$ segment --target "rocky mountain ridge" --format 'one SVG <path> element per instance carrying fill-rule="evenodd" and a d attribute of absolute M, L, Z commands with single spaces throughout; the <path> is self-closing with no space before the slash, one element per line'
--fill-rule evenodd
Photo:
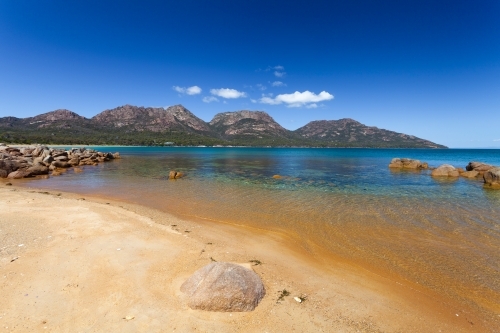
<path fill-rule="evenodd" d="M 326 142 L 335 142 L 352 143 L 369 144 L 375 142 L 382 144 L 385 142 L 396 142 L 412 144 L 417 143 L 424 147 L 433 148 L 441 148 L 441 145 L 410 135 L 387 130 L 371 126 L 367 126 L 359 122 L 349 118 L 345 118 L 337 120 L 326 120 L 312 121 L 295 131 L 300 136 L 317 141 Z"/>
<path fill-rule="evenodd" d="M 268 114 L 262 111 L 253 111 L 243 110 L 241 111 L 217 113 L 209 123 L 210 127 L 216 132 L 224 137 L 239 136 L 252 136 L 256 137 L 269 136 L 287 137 L 289 131 L 284 128 L 279 124 Z"/>
<path fill-rule="evenodd" d="M 266 112 L 245 110 L 233 112 L 223 112 L 218 114 L 208 123 L 199 118 L 181 105 L 176 105 L 166 108 L 142 107 L 125 105 L 112 109 L 106 110 L 89 119 L 68 110 L 61 109 L 26 118 L 6 117 L 0 118 L 0 141 L 22 143 L 42 142 L 60 144 L 71 143 L 141 145 L 162 145 L 166 142 L 181 145 L 229 145 L 349 147 L 445 148 L 444 146 L 410 135 L 364 125 L 352 119 L 328 120 L 313 121 L 294 131 L 286 130 Z"/>
<path fill-rule="evenodd" d="M 206 123 L 181 105 L 170 106 L 166 109 L 162 108 L 140 107 L 129 105 L 125 105 L 110 110 L 106 110 L 90 119 L 102 126 L 127 127 L 131 130 L 144 131 L 160 132 L 173 129 L 180 129 L 204 132 L 209 132 L 210 128 Z"/>

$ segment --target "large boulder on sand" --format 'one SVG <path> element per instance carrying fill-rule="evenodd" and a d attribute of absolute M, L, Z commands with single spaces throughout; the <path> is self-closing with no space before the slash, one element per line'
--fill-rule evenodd
<path fill-rule="evenodd" d="M 389 165 L 389 168 L 394 168 L 415 169 L 425 169 L 429 168 L 427 163 L 423 163 L 418 160 L 411 159 L 405 158 L 394 158 Z"/>
<path fill-rule="evenodd" d="M 431 176 L 438 177 L 459 177 L 459 172 L 456 168 L 451 165 L 447 164 L 443 164 L 435 169 L 431 172 Z"/>
<path fill-rule="evenodd" d="M 211 311 L 234 312 L 253 311 L 265 294 L 265 289 L 259 276 L 252 270 L 237 264 L 224 262 L 213 262 L 196 271 L 190 278 L 183 283 L 180 289 L 187 295 L 189 308 Z"/>
<path fill-rule="evenodd" d="M 489 186 L 488 187 L 500 189 L 500 167 L 495 167 L 485 172 L 483 176 L 485 185 Z"/>

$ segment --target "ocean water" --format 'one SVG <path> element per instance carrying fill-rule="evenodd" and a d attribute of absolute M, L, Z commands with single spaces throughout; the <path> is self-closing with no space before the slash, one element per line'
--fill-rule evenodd
<path fill-rule="evenodd" d="M 445 149 L 441 150 L 414 149 L 203 148 L 116 147 L 99 150 L 119 151 L 123 158 L 94 167 L 85 167 L 83 173 L 76 174 L 70 171 L 58 177 L 25 181 L 25 186 L 29 186 L 108 196 L 148 206 L 183 216 L 240 224 L 288 233 L 297 240 L 296 245 L 313 254 L 317 245 L 334 257 L 353 262 L 377 273 L 416 283 L 479 312 L 498 324 L 500 309 L 500 190 L 485 189 L 481 179 L 434 179 L 428 170 L 416 171 L 389 170 L 388 165 L 393 157 L 415 158 L 434 166 L 445 163 L 464 168 L 471 161 L 480 161 L 500 166 L 500 150 Z M 174 181 L 168 181 L 169 170 L 182 171 L 187 177 Z M 272 175 L 281 175 L 282 179 L 274 179 Z"/>

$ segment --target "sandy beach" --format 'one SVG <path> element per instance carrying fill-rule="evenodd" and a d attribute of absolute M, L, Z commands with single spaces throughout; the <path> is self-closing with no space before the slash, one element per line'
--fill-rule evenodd
<path fill-rule="evenodd" d="M 73 194 L 6 186 L 2 183 L 0 189 L 0 280 L 0 329 L 7 332 L 167 332 L 479 332 L 495 331 L 494 327 L 484 326 L 480 318 L 454 304 L 446 303 L 409 285 L 399 283 L 343 262 L 325 265 L 324 258 L 299 251 L 293 239 L 276 233 L 204 221 L 188 221 L 144 207 Z M 246 263 L 255 259 L 263 263 L 253 267 L 264 283 L 267 293 L 255 311 L 240 313 L 220 313 L 191 310 L 178 287 L 199 268 L 213 260 Z M 285 288 L 291 294 L 277 303 L 279 292 Z M 293 296 L 306 296 L 306 302 L 296 303 Z"/>

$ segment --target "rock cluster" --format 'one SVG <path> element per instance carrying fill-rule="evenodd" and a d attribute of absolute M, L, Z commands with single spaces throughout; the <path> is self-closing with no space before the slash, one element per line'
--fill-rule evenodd
<path fill-rule="evenodd" d="M 496 167 L 492 165 L 480 162 L 469 162 L 465 169 L 459 168 L 455 168 L 454 166 L 447 164 L 443 164 L 436 168 L 432 168 L 431 176 L 436 177 L 449 177 L 456 178 L 460 176 L 467 178 L 477 178 L 482 176 L 484 181 L 485 187 L 500 189 L 500 167 Z M 406 158 L 393 158 L 388 168 L 411 169 L 425 169 L 429 168 L 427 163 L 421 163 L 420 161 Z"/>
<path fill-rule="evenodd" d="M 418 160 L 411 159 L 405 158 L 393 158 L 390 163 L 389 168 L 411 169 L 427 169 L 428 167 L 428 163 L 423 163 Z"/>
<path fill-rule="evenodd" d="M 98 163 L 120 158 L 119 153 L 104 153 L 96 151 L 92 149 L 80 148 L 73 148 L 69 150 L 48 148 L 47 146 L 41 145 L 19 148 L 7 146 L 4 144 L 0 144 L 0 178 L 6 178 L 17 179 L 49 174 L 51 171 L 54 176 L 60 174 L 60 169 L 75 167 L 86 165 L 97 165 Z"/>
<path fill-rule="evenodd" d="M 233 312 L 252 311 L 258 304 L 265 295 L 265 288 L 260 278 L 253 270 L 244 267 L 237 264 L 224 262 L 213 262 L 196 271 L 191 277 L 182 284 L 181 291 L 187 295 L 189 308 L 210 311 Z"/>

